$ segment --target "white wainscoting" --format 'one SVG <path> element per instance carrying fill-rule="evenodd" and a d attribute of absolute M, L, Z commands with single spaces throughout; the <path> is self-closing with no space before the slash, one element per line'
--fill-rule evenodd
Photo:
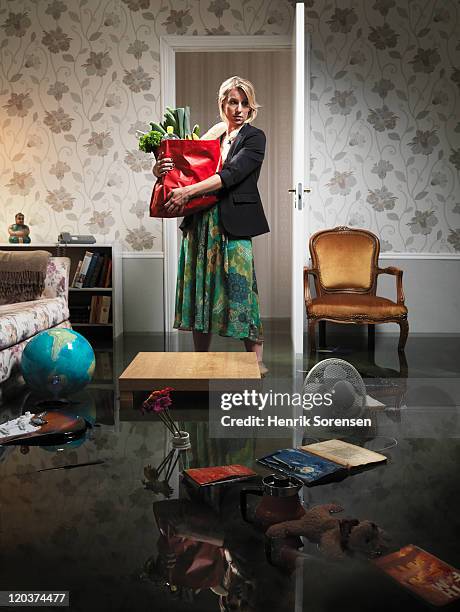
<path fill-rule="evenodd" d="M 412 333 L 460 333 L 460 254 L 440 253 L 382 253 L 381 258 L 381 267 L 393 265 L 404 270 L 403 282 L 409 314 L 410 329 Z M 163 252 L 128 252 L 123 254 L 124 331 L 149 332 L 163 332 Z M 379 294 L 392 299 L 395 297 L 395 278 L 381 274 L 379 281 Z M 399 330 L 396 325 L 388 324 L 377 327 L 380 333 L 395 333 Z"/>
<path fill-rule="evenodd" d="M 417 260 L 460 260 L 460 253 L 414 253 L 410 252 L 402 253 L 394 253 L 387 252 L 383 253 L 380 253 L 380 259 Z"/>
<path fill-rule="evenodd" d="M 381 257 L 382 261 L 381 267 L 393 265 L 403 270 L 403 284 L 409 315 L 410 331 L 414 333 L 460 333 L 460 256 L 456 254 L 411 254 L 385 254 Z M 378 289 L 380 295 L 394 299 L 395 293 L 395 278 L 388 275 L 380 275 Z M 381 333 L 397 331 L 397 326 L 392 324 L 377 327 Z"/>
<path fill-rule="evenodd" d="M 163 332 L 164 326 L 163 297 L 163 253 L 142 253 L 131 252 L 123 254 L 123 323 L 125 332 L 137 332 L 154 333 Z"/>

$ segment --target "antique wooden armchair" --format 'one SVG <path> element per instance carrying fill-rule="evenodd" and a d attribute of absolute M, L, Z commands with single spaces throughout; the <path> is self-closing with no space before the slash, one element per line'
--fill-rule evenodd
<path fill-rule="evenodd" d="M 315 351 L 315 327 L 317 322 L 328 321 L 351 324 L 368 324 L 368 333 L 373 335 L 376 324 L 394 322 L 399 324 L 400 330 L 398 350 L 403 352 L 406 342 L 409 328 L 402 284 L 402 270 L 394 267 L 378 268 L 378 260 L 380 247 L 378 237 L 366 230 L 337 227 L 337 228 L 316 232 L 310 239 L 310 249 L 312 268 L 304 267 L 304 293 L 308 323 L 310 349 Z M 396 302 L 376 296 L 377 276 L 384 273 L 396 276 L 397 294 Z M 309 285 L 309 275 L 313 275 L 316 292 L 316 297 L 312 298 Z"/>

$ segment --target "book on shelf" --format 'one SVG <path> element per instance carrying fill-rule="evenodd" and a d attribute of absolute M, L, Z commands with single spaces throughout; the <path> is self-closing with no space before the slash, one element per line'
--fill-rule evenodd
<path fill-rule="evenodd" d="M 230 482 L 244 480 L 256 476 L 256 472 L 245 466 L 237 464 L 231 465 L 188 469 L 184 470 L 184 474 L 192 483 L 201 487 L 202 486 L 222 484 L 226 482 Z"/>
<path fill-rule="evenodd" d="M 89 317 L 89 323 L 94 324 L 106 324 L 109 322 L 110 314 L 111 300 L 111 296 L 101 295 L 92 295 L 91 302 L 89 308 L 90 312 Z"/>
<path fill-rule="evenodd" d="M 103 262 L 103 255 L 97 252 L 96 257 L 97 257 L 95 265 L 89 281 L 89 287 L 98 287 L 97 282 Z"/>
<path fill-rule="evenodd" d="M 94 319 L 96 308 L 96 304 L 97 296 L 93 295 L 91 299 L 89 322 L 90 323 L 94 323 Z"/>
<path fill-rule="evenodd" d="M 373 561 L 376 566 L 404 587 L 408 589 L 431 605 L 439 607 L 460 599 L 460 571 L 441 560 L 437 557 L 414 545 L 409 544 L 397 551 Z"/>
<path fill-rule="evenodd" d="M 303 481 L 305 485 L 311 486 L 346 477 L 350 470 L 378 464 L 387 461 L 386 457 L 358 446 L 335 439 L 296 448 L 281 449 L 257 460 L 261 464 L 287 475 L 294 476 Z"/>
<path fill-rule="evenodd" d="M 74 287 L 76 286 L 76 282 L 79 277 L 79 276 L 83 262 L 83 260 L 80 260 L 77 265 L 72 281 L 71 285 L 69 286 Z"/>
<path fill-rule="evenodd" d="M 111 296 L 103 295 L 99 296 L 100 300 L 100 309 L 99 309 L 97 322 L 103 324 L 108 324 L 109 320 L 111 301 Z"/>
<path fill-rule="evenodd" d="M 99 268 L 99 272 L 95 281 L 95 286 L 98 287 L 104 287 L 105 278 L 107 273 L 107 270 L 108 262 L 110 258 L 107 254 L 102 256 L 101 264 Z"/>
<path fill-rule="evenodd" d="M 112 285 L 112 259 L 108 258 L 107 268 L 103 286 L 105 288 L 110 288 Z"/>
<path fill-rule="evenodd" d="M 83 283 L 83 288 L 87 288 L 91 287 L 91 282 L 96 265 L 97 265 L 98 255 L 97 253 L 92 253 L 91 261 L 90 262 Z"/>
<path fill-rule="evenodd" d="M 111 282 L 112 264 L 111 257 L 97 252 L 91 253 L 87 251 L 82 262 L 77 265 L 77 269 L 71 286 L 79 288 L 110 288 L 112 284 Z"/>
<path fill-rule="evenodd" d="M 75 288 L 83 288 L 85 279 L 88 272 L 89 267 L 92 260 L 93 254 L 92 252 L 86 251 L 83 259 L 82 264 L 79 275 L 75 282 Z"/>
<path fill-rule="evenodd" d="M 90 314 L 89 319 L 89 323 L 96 323 L 98 322 L 100 307 L 100 297 L 102 296 L 97 295 L 93 295 L 91 299 Z"/>

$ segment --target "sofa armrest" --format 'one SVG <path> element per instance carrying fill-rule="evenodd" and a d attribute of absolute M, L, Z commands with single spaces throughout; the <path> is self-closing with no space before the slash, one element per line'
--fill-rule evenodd
<path fill-rule="evenodd" d="M 45 280 L 45 287 L 41 297 L 45 298 L 64 297 L 67 302 L 68 300 L 70 265 L 70 259 L 66 257 L 50 257 L 47 268 Z"/>

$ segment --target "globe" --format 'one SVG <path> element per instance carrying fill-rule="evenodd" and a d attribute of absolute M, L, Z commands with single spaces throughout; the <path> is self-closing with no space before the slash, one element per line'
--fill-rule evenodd
<path fill-rule="evenodd" d="M 60 328 L 42 331 L 30 340 L 24 350 L 21 365 L 24 378 L 27 384 L 39 394 L 50 393 L 55 397 L 65 397 L 80 390 L 91 381 L 95 367 L 95 357 L 94 352 L 90 344 L 81 334 L 69 329 Z"/>

